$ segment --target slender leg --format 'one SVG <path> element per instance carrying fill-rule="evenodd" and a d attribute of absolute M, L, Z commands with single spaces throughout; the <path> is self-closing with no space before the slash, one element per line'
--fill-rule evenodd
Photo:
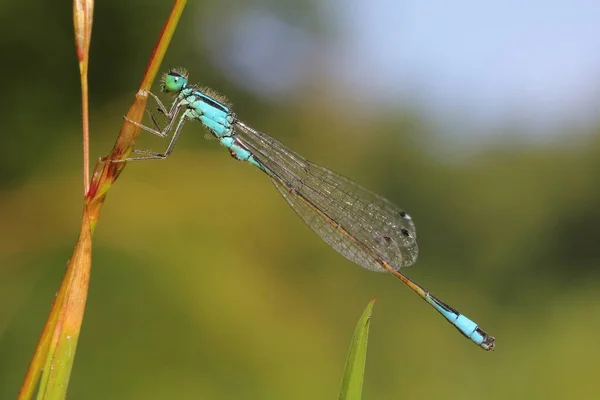
<path fill-rule="evenodd" d="M 166 108 L 159 98 L 151 92 L 147 92 L 157 101 L 159 111 L 165 114 L 168 120 L 167 124 L 162 131 L 152 116 L 152 119 L 157 129 L 152 128 L 132 120 L 125 116 L 124 119 L 128 122 L 160 137 L 163 138 L 167 137 L 177 119 L 177 116 L 182 106 L 183 106 L 181 101 L 173 103 L 169 111 L 166 110 Z M 164 153 L 160 153 L 144 150 L 134 149 L 134 154 L 141 154 L 141 157 L 131 157 L 123 160 L 113 161 L 114 162 L 136 161 L 158 159 L 166 159 L 173 150 L 185 122 L 189 118 L 187 110 L 180 117 L 172 138 L 167 148 Z"/>
<path fill-rule="evenodd" d="M 173 118 L 175 113 L 178 108 L 178 104 L 177 101 L 173 102 L 169 111 L 168 112 L 166 108 L 159 98 L 152 92 L 148 91 L 147 93 L 152 96 L 158 105 L 157 110 L 165 116 L 169 121 Z M 146 111 L 152 121 L 155 131 L 162 132 L 164 133 L 164 130 L 160 126 L 154 115 L 147 106 Z"/>
<path fill-rule="evenodd" d="M 184 113 L 181 117 L 176 127 L 172 138 L 167 148 L 164 153 L 157 153 L 149 151 L 143 150 L 134 150 L 134 153 L 139 154 L 144 155 L 140 157 L 135 157 L 127 158 L 122 161 L 136 161 L 158 159 L 166 159 L 170 155 L 174 148 L 177 140 L 180 134 L 184 124 L 189 118 L 188 114 Z M 169 124 L 172 125 L 172 123 Z"/>
<path fill-rule="evenodd" d="M 167 111 L 166 107 L 164 105 L 158 97 L 153 93 L 149 91 L 148 90 L 148 94 L 150 94 L 154 99 L 157 102 L 158 108 L 163 114 L 168 115 L 170 114 L 173 109 L 173 108 L 176 103 L 176 102 L 173 103 L 171 107 L 171 110 Z"/>
<path fill-rule="evenodd" d="M 148 93 L 152 96 L 157 103 L 158 107 L 158 110 L 164 114 L 168 118 L 173 118 L 176 113 L 175 109 L 179 107 L 180 105 L 177 101 L 173 102 L 169 111 L 168 112 L 166 108 L 159 98 L 153 93 L 149 91 Z"/>
<path fill-rule="evenodd" d="M 160 131 L 162 131 L 162 129 L 159 124 L 155 117 L 155 115 L 147 108 L 146 107 L 146 111 L 151 120 L 155 130 Z"/>
<path fill-rule="evenodd" d="M 125 116 L 124 119 L 128 122 L 139 127 L 144 130 L 154 134 L 162 138 L 166 137 L 172 128 L 176 118 L 175 118 L 182 104 L 177 104 L 170 113 L 173 113 L 173 116 L 167 116 L 169 121 L 165 128 L 161 131 L 152 128 L 137 122 L 130 119 Z"/>
<path fill-rule="evenodd" d="M 154 99 L 158 105 L 157 110 L 165 116 L 169 121 L 173 118 L 178 111 L 180 105 L 176 100 L 172 104 L 170 110 L 167 111 L 166 107 L 164 105 L 158 97 L 152 92 L 148 91 L 148 92 Z M 157 131 L 164 131 L 160 127 L 153 114 L 148 111 L 149 114 Z"/>

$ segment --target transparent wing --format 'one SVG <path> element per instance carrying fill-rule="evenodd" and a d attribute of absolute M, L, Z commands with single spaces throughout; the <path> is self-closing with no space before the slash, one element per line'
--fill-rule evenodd
<path fill-rule="evenodd" d="M 409 215 L 384 198 L 366 189 L 352 181 L 325 168 L 306 160 L 271 137 L 255 130 L 237 120 L 234 125 L 237 139 L 251 151 L 258 162 L 265 167 L 277 189 L 305 223 L 320 237 L 343 256 L 369 270 L 386 271 L 375 261 L 378 259 L 386 261 L 396 269 L 414 264 L 418 256 L 415 225 Z"/>

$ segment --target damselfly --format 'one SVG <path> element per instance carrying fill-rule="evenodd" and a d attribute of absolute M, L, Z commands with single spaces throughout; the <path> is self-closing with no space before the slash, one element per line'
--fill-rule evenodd
<path fill-rule="evenodd" d="M 189 83 L 187 73 L 182 70 L 170 70 L 163 78 L 161 88 L 163 92 L 176 96 L 168 110 L 156 95 L 150 93 L 157 102 L 159 109 L 167 118 L 166 128 L 160 130 L 130 121 L 145 130 L 164 138 L 174 129 L 170 142 L 164 154 L 135 149 L 137 156 L 126 160 L 164 159 L 170 156 L 186 120 L 198 120 L 226 147 L 235 159 L 248 162 L 267 174 L 279 192 L 307 225 L 323 240 L 346 258 L 367 269 L 390 273 L 399 279 L 439 312 L 465 336 L 486 350 L 494 349 L 494 338 L 479 328 L 477 324 L 431 294 L 424 288 L 401 273 L 399 269 L 415 264 L 418 254 L 415 226 L 411 217 L 386 199 L 331 171 L 307 160 L 269 136 L 250 127 L 238 119 L 224 98 L 209 89 L 202 89 Z"/>

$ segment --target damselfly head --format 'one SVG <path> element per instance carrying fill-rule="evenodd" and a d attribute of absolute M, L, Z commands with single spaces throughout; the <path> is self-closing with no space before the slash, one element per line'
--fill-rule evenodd
<path fill-rule="evenodd" d="M 166 93 L 177 93 L 187 86 L 188 80 L 188 72 L 184 69 L 171 69 L 168 73 L 164 74 L 161 80 L 161 90 Z"/>

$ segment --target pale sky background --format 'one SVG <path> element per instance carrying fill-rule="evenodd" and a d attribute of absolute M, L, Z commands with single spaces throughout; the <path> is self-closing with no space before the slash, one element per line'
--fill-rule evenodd
<path fill-rule="evenodd" d="M 234 16 L 228 24 L 208 20 L 201 24 L 208 46 L 212 49 L 215 62 L 224 72 L 225 76 L 252 91 L 269 98 L 287 96 L 317 72 L 329 77 L 328 82 L 345 95 L 354 94 L 374 108 L 383 103 L 416 102 L 441 121 L 458 119 L 490 128 L 498 121 L 512 120 L 543 135 L 565 124 L 585 125 L 597 122 L 600 109 L 600 0 L 494 0 L 490 1 L 462 0 L 325 0 L 318 4 L 319 19 L 327 22 L 332 37 L 325 41 L 306 26 L 310 24 L 293 20 L 294 5 L 286 5 L 285 11 L 293 17 L 281 16 L 280 11 L 254 5 Z"/>

